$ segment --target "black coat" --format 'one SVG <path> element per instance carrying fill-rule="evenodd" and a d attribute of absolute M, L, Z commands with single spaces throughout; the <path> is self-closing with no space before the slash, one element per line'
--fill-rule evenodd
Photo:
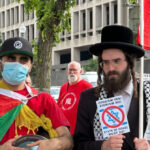
<path fill-rule="evenodd" d="M 94 134 L 93 124 L 95 113 L 97 108 L 96 104 L 96 100 L 98 100 L 98 99 L 95 95 L 95 88 L 93 88 L 85 91 L 81 94 L 79 103 L 77 117 L 77 122 L 74 137 L 74 150 L 101 150 L 101 146 L 103 142 L 104 141 L 95 141 Z M 128 114 L 128 120 L 130 128 L 130 132 L 123 135 L 127 136 L 126 137 L 124 140 L 124 142 L 122 150 L 135 150 L 133 141 L 134 137 L 138 137 L 139 111 L 139 100 L 137 99 L 132 98 Z M 144 130 L 145 132 L 146 124 L 146 110 L 145 101 L 144 103 Z"/>

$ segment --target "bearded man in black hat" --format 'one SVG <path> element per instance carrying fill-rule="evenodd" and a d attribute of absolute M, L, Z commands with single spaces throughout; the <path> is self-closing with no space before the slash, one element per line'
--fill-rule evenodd
<path fill-rule="evenodd" d="M 90 52 L 94 55 L 98 56 L 98 87 L 90 89 L 85 91 L 81 94 L 78 108 L 76 130 L 75 128 L 74 141 L 75 145 L 74 150 L 136 150 L 146 150 L 150 149 L 150 147 L 147 141 L 143 139 L 138 139 L 139 117 L 139 85 L 136 80 L 134 68 L 135 64 L 137 58 L 144 56 L 144 50 L 140 47 L 133 45 L 133 35 L 132 31 L 128 28 L 120 25 L 112 25 L 103 27 L 101 37 L 101 43 L 96 44 L 90 47 Z M 107 110 L 106 116 L 99 115 L 99 111 L 97 101 L 105 101 L 109 98 L 114 98 L 118 96 L 122 96 L 122 101 L 124 105 L 125 110 L 124 111 L 127 116 L 128 124 L 130 129 L 127 133 L 121 134 L 116 134 L 112 131 L 112 135 L 106 136 L 104 129 L 102 125 L 102 121 L 101 117 L 103 117 L 103 122 L 105 122 L 105 127 L 113 129 L 118 125 L 121 121 L 117 113 L 113 109 Z M 144 132 L 146 127 L 146 109 L 144 106 Z M 107 125 L 109 121 L 111 124 Z M 116 121 L 116 124 L 112 123 Z M 105 109 L 104 107 L 102 111 Z M 106 120 L 108 121 L 106 124 Z"/>
<path fill-rule="evenodd" d="M 56 150 L 60 149 L 63 150 L 67 150 L 72 149 L 72 145 L 73 147 L 71 136 L 68 129 L 69 123 L 68 121 L 58 107 L 55 101 L 50 94 L 42 92 L 43 93 L 38 93 L 38 91 L 27 84 L 26 83 L 26 79 L 33 65 L 33 56 L 32 47 L 28 41 L 20 37 L 16 37 L 5 40 L 1 47 L 0 52 L 0 56 L 1 60 L 0 63 L 2 71 L 2 79 L 0 82 L 0 136 L 0 150 L 24 150 L 28 149 L 49 150 Z M 47 138 L 40 136 L 34 134 L 46 135 Z M 15 139 L 19 136 L 23 136 L 21 138 Z"/>

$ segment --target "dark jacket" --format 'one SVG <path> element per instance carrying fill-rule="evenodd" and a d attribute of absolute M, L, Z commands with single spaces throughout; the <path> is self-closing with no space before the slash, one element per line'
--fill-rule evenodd
<path fill-rule="evenodd" d="M 101 146 L 103 142 L 104 141 L 95 141 L 93 129 L 93 122 L 95 114 L 97 108 L 96 104 L 96 100 L 98 100 L 98 99 L 95 95 L 95 88 L 93 88 L 85 91 L 81 94 L 79 103 L 77 117 L 77 122 L 74 137 L 74 150 L 101 150 Z M 130 128 L 130 132 L 123 135 L 127 136 L 126 137 L 124 140 L 124 142 L 122 150 L 135 150 L 133 141 L 134 137 L 138 137 L 138 133 L 139 115 L 139 100 L 134 98 L 132 98 L 128 114 L 128 120 Z M 144 130 L 145 132 L 146 124 L 146 109 L 144 108 Z M 145 107 L 145 101 L 144 103 L 144 107 Z"/>

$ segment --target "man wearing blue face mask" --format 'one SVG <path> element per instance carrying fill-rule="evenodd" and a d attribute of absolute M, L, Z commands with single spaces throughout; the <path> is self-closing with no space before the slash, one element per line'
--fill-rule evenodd
<path fill-rule="evenodd" d="M 27 85 L 25 81 L 33 65 L 33 58 L 32 47 L 28 41 L 19 37 L 11 38 L 6 40 L 2 45 L 0 51 L 0 56 L 1 60 L 0 63 L 2 71 L 2 79 L 0 82 L 0 128 L 1 126 L 0 133 L 0 150 L 7 150 L 11 149 L 20 150 L 26 150 L 25 148 L 15 147 L 14 146 L 15 141 L 17 136 L 24 136 L 28 134 L 37 134 L 46 133 L 50 139 L 40 140 L 26 146 L 31 148 L 37 146 L 38 146 L 38 150 L 55 150 L 59 149 L 64 150 L 68 150 L 72 148 L 72 140 L 68 128 L 69 124 L 67 120 L 56 104 L 54 99 L 47 93 L 40 93 L 39 95 L 37 90 Z"/>

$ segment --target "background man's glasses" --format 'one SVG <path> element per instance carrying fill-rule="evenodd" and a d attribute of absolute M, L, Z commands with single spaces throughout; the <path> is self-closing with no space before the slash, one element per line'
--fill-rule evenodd
<path fill-rule="evenodd" d="M 67 71 L 72 72 L 77 72 L 79 70 L 77 69 L 70 69 Z"/>

